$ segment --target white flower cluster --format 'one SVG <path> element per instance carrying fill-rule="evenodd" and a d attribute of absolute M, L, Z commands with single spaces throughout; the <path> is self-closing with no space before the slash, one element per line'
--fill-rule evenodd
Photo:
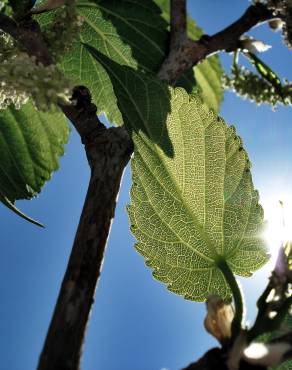
<path fill-rule="evenodd" d="M 292 105 L 292 88 L 291 84 L 287 80 L 282 86 L 280 91 L 276 89 L 276 87 L 258 75 L 248 70 L 241 66 L 236 69 L 232 69 L 232 73 L 230 76 L 226 75 L 223 76 L 223 84 L 224 88 L 232 91 L 243 98 L 248 98 L 252 101 L 259 105 L 265 103 L 269 104 L 273 107 L 280 104 L 285 105 Z"/>
<path fill-rule="evenodd" d="M 0 56 L 0 109 L 6 109 L 10 104 L 14 104 L 16 108 L 20 108 L 22 104 L 25 104 L 29 98 L 32 98 L 37 108 L 41 110 L 48 110 L 54 105 L 61 101 L 68 100 L 71 94 L 71 87 L 69 82 L 55 65 L 45 66 L 40 63 L 36 63 L 35 57 L 30 57 L 25 53 L 18 50 L 7 36 L 3 35 L 0 38 L 0 47 L 1 51 Z"/>

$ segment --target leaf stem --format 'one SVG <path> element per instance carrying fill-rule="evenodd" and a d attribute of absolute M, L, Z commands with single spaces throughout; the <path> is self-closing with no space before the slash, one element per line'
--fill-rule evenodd
<path fill-rule="evenodd" d="M 238 72 L 238 65 L 239 53 L 239 49 L 236 49 L 234 52 L 233 56 L 233 60 L 232 69 L 237 72 Z"/>
<path fill-rule="evenodd" d="M 232 271 L 226 261 L 223 257 L 218 257 L 216 262 L 218 267 L 223 274 L 225 279 L 227 282 L 231 290 L 233 296 L 235 308 L 235 315 L 232 324 L 232 338 L 235 338 L 239 333 L 241 329 L 243 314 L 244 308 L 243 304 L 243 300 L 240 288 L 238 284 Z"/>

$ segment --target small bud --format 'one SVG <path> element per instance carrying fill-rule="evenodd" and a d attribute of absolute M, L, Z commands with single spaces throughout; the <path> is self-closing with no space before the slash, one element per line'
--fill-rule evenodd
<path fill-rule="evenodd" d="M 280 19 L 274 19 L 268 22 L 268 23 L 271 29 L 275 31 L 281 30 L 283 28 L 284 22 Z"/>
<path fill-rule="evenodd" d="M 241 47 L 249 52 L 253 53 L 264 52 L 271 48 L 271 46 L 262 42 L 263 41 L 252 39 L 254 38 L 246 38 L 241 40 Z"/>
<path fill-rule="evenodd" d="M 234 316 L 234 311 L 233 307 L 231 303 L 227 303 L 219 297 L 215 295 L 212 295 L 208 297 L 206 304 L 207 306 L 207 315 L 204 321 L 204 325 L 207 332 L 214 336 L 220 343 L 224 343 L 228 339 L 231 337 L 231 326 Z"/>

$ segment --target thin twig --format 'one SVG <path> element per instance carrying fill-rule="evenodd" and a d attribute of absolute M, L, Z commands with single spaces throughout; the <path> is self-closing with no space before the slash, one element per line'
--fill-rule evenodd
<path fill-rule="evenodd" d="M 223 50 L 228 52 L 236 50 L 241 36 L 255 26 L 261 23 L 274 18 L 273 13 L 262 4 L 258 3 L 258 4 L 250 6 L 240 18 L 228 27 L 212 36 L 203 35 L 197 42 L 186 38 L 182 44 L 170 50 L 168 55 L 161 67 L 159 73 L 159 77 L 163 80 L 168 81 L 172 84 L 174 84 L 180 75 L 189 68 L 197 64 L 211 55 Z M 175 23 L 177 18 L 181 22 L 180 16 L 176 16 L 173 20 Z M 172 14 L 176 14 L 176 10 L 172 8 Z M 171 3 L 174 4 L 175 0 Z"/>

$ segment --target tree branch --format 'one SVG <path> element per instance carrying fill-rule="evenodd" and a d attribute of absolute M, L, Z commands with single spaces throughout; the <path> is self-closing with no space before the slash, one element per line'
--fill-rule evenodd
<path fill-rule="evenodd" d="M 186 38 L 186 0 L 171 0 L 170 19 L 170 32 L 171 36 L 170 45 L 170 50 L 173 50 L 172 49 L 175 44 L 180 43 L 182 39 Z"/>
<path fill-rule="evenodd" d="M 91 170 L 91 176 L 88 190 L 68 265 L 61 288 L 53 317 L 40 359 L 38 370 L 45 370 L 57 369 L 64 370 L 78 370 L 84 337 L 89 315 L 94 299 L 95 288 L 100 275 L 103 258 L 112 219 L 113 219 L 117 196 L 123 171 L 130 158 L 132 151 L 132 144 L 127 132 L 121 128 L 102 129 L 97 136 L 89 132 L 85 146 Z"/>
<path fill-rule="evenodd" d="M 197 362 L 191 364 L 182 370 L 215 370 L 213 369 L 220 370 L 228 370 L 227 366 L 226 366 L 222 350 L 218 348 L 213 348 L 204 354 L 204 356 L 200 358 Z"/>
<path fill-rule="evenodd" d="M 220 51 L 224 50 L 228 52 L 235 50 L 239 47 L 239 40 L 241 36 L 255 26 L 259 24 L 275 17 L 269 9 L 262 4 L 251 5 L 240 18 L 228 27 L 212 36 L 203 35 L 198 41 L 193 41 L 185 37 L 180 37 L 181 44 L 174 43 L 158 74 L 159 78 L 168 82 L 173 85 L 182 73 L 191 67 L 197 64 L 209 56 Z M 171 40 L 175 39 L 179 33 L 178 29 L 180 24 L 184 24 L 180 16 L 182 13 L 180 7 L 176 7 L 176 2 L 180 3 L 184 1 L 174 0 L 171 3 L 171 13 L 173 16 L 171 23 L 172 30 L 171 35 Z"/>

